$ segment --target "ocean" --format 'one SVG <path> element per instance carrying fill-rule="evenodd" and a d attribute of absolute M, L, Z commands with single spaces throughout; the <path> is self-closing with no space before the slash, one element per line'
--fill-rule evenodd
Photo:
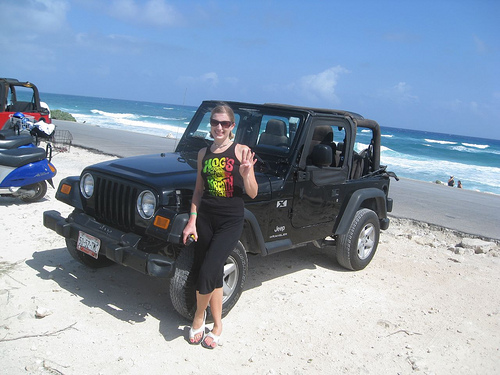
<path fill-rule="evenodd" d="M 382 141 L 381 164 L 388 166 L 388 170 L 393 171 L 400 177 L 430 182 L 440 181 L 446 183 L 452 174 L 455 178 L 455 184 L 460 179 L 464 189 L 473 190 L 500 195 L 500 140 L 485 139 L 465 136 L 387 127 L 382 125 Z M 41 99 L 48 104 L 51 110 L 58 109 L 72 114 L 78 122 L 91 124 L 109 128 L 174 138 L 179 138 L 196 111 L 196 107 L 180 105 L 81 96 L 41 93 Z M 364 140 L 362 133 L 357 139 L 359 148 L 369 143 L 368 134 Z"/>

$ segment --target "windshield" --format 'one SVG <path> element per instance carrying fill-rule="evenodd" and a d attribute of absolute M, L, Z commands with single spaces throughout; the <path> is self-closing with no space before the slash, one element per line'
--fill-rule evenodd
<path fill-rule="evenodd" d="M 304 121 L 303 114 L 292 110 L 287 110 L 271 108 L 264 106 L 249 106 L 251 105 L 229 103 L 235 114 L 235 127 L 233 131 L 235 142 L 247 145 L 260 155 L 288 156 L 293 149 L 296 137 Z M 214 105 L 213 103 L 207 103 L 200 108 L 194 117 L 185 136 L 185 141 L 191 145 L 199 143 L 198 149 L 212 143 L 213 139 L 210 133 L 210 113 Z"/>

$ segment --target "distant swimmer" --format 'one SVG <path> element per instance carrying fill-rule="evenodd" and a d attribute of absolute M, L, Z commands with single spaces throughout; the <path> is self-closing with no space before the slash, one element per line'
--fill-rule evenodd
<path fill-rule="evenodd" d="M 462 184 L 460 180 L 459 180 L 457 184 L 457 188 L 462 188 Z"/>
<path fill-rule="evenodd" d="M 455 182 L 454 180 L 454 176 L 450 176 L 450 177 L 448 181 L 448 186 L 453 187 L 454 187 Z"/>

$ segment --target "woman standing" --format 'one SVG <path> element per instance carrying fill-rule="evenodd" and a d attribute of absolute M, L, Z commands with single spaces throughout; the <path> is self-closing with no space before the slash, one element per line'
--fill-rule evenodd
<path fill-rule="evenodd" d="M 184 244 L 189 236 L 193 236 L 196 242 L 194 265 L 193 270 L 199 271 L 196 287 L 196 311 L 189 334 L 190 344 L 202 344 L 205 348 L 212 349 L 218 345 L 222 329 L 223 269 L 225 261 L 238 242 L 243 230 L 244 216 L 243 187 L 246 194 L 254 199 L 259 189 L 254 175 L 255 155 L 247 146 L 232 142 L 235 123 L 234 113 L 228 105 L 219 105 L 212 110 L 210 121 L 213 144 L 209 147 L 201 149 L 198 154 L 197 178 L 192 200 L 190 218 L 183 232 Z M 209 304 L 214 322 L 213 329 L 204 337 L 205 329 L 206 310 Z"/>

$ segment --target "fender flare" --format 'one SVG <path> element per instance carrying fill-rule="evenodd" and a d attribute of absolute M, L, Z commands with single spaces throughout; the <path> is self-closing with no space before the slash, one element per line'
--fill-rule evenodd
<path fill-rule="evenodd" d="M 56 199 L 78 209 L 83 210 L 83 207 L 80 194 L 80 188 L 79 183 L 80 179 L 79 176 L 70 176 L 62 179 L 57 190 L 56 195 Z M 62 193 L 62 188 L 63 184 L 68 185 L 72 188 L 68 194 Z"/>
<path fill-rule="evenodd" d="M 244 211 L 244 216 L 245 222 L 249 224 L 250 228 L 249 230 L 254 237 L 257 245 L 260 251 L 261 255 L 269 255 L 267 250 L 262 232 L 257 220 L 255 216 L 252 212 L 245 208 Z"/>
<path fill-rule="evenodd" d="M 374 199 L 376 207 L 375 212 L 378 216 L 379 220 L 387 218 L 386 196 L 383 190 L 375 188 L 366 188 L 354 192 L 350 198 L 339 223 L 335 231 L 336 235 L 347 233 L 356 213 L 362 206 L 363 202 L 370 199 Z"/>

